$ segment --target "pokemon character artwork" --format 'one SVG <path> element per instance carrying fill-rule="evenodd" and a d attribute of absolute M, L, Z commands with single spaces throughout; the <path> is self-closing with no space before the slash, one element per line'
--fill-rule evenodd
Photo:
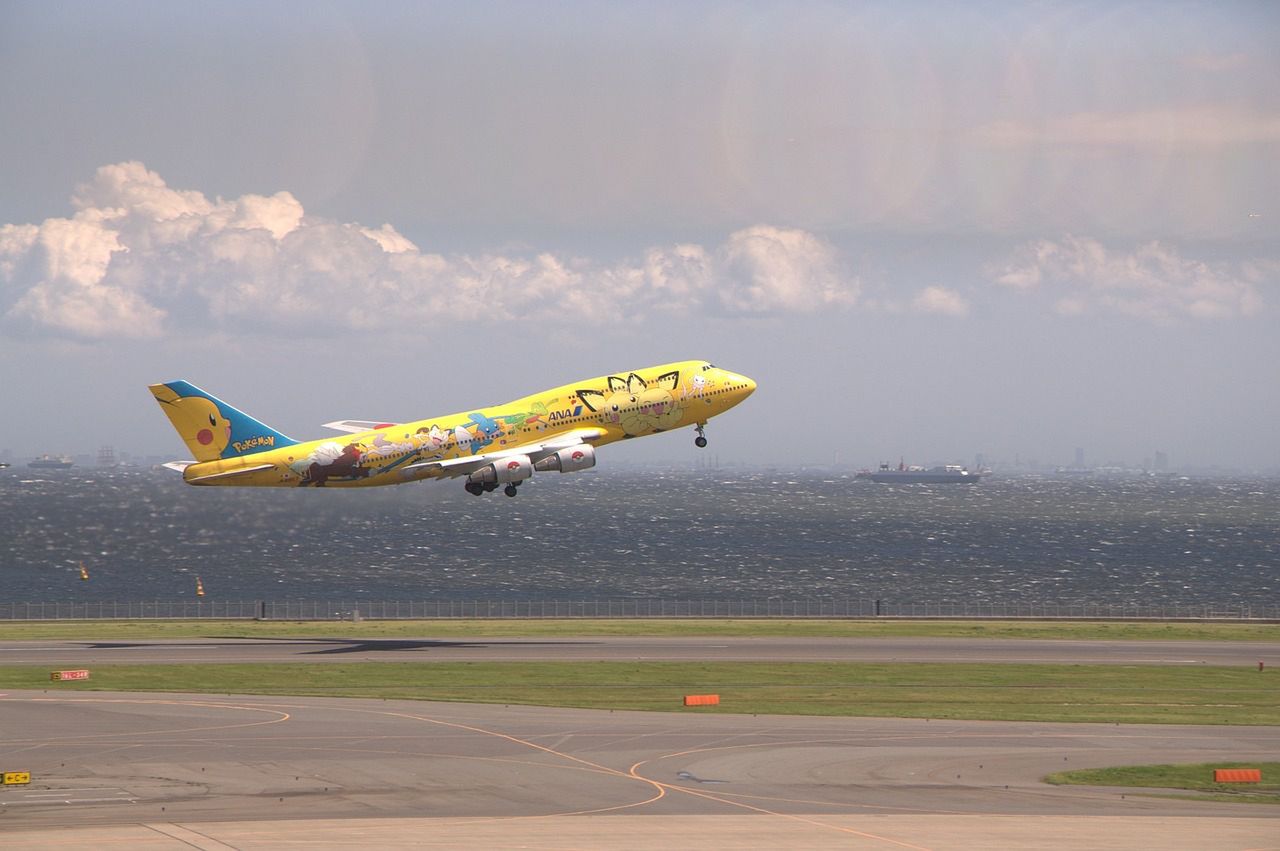
<path fill-rule="evenodd" d="M 187 382 L 179 381 L 151 385 L 149 389 L 196 460 L 165 465 L 182 471 L 188 484 L 251 486 L 369 486 L 421 480 L 464 477 L 466 491 L 478 495 L 504 487 L 504 493 L 514 497 L 520 484 L 541 471 L 574 472 L 596 466 L 595 447 L 693 425 L 698 447 L 706 447 L 706 421 L 744 401 L 756 388 L 755 381 L 704 361 L 685 361 L 576 382 L 489 408 L 403 423 L 348 420 L 329 423 L 325 426 L 351 435 L 346 439 L 294 440 Z"/>

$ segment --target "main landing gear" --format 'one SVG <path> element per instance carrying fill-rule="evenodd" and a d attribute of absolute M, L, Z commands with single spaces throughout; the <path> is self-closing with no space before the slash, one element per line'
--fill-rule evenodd
<path fill-rule="evenodd" d="M 708 445 L 708 441 L 705 435 L 705 423 L 700 423 L 695 426 L 695 430 L 697 433 L 694 443 L 699 448 L 704 448 Z"/>
<path fill-rule="evenodd" d="M 499 485 L 495 482 L 484 483 L 468 482 L 463 486 L 465 490 L 472 495 L 479 496 L 485 493 L 490 493 L 496 490 Z M 518 492 L 517 483 L 508 483 L 503 490 L 504 494 L 509 497 L 515 497 Z"/>

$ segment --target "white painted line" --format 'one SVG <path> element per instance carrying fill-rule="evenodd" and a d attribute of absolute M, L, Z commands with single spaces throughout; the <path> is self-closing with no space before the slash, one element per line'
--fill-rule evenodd
<path fill-rule="evenodd" d="M 42 651 L 68 653 L 103 652 L 134 650 L 158 649 L 156 645 L 140 644 L 127 647 L 104 647 L 94 648 L 62 645 L 58 646 L 38 646 L 0 647 L 0 652 L 21 652 Z M 189 646 L 180 644 L 171 644 L 163 648 L 169 650 L 210 650 L 223 649 L 217 645 L 206 645 L 194 644 Z"/>
<path fill-rule="evenodd" d="M 53 798 L 32 800 L 26 799 L 14 801 L 0 802 L 0 807 L 21 805 L 58 804 L 96 803 L 105 802 L 119 802 L 136 803 L 138 799 L 129 797 L 105 797 L 103 798 L 85 798 L 57 799 Z"/>
<path fill-rule="evenodd" d="M 1059 660 L 1061 664 L 1165 664 L 1206 664 L 1208 660 L 1188 659 L 1118 659 L 1107 657 L 1100 657 L 1096 659 L 1088 657 L 1069 661 Z"/>

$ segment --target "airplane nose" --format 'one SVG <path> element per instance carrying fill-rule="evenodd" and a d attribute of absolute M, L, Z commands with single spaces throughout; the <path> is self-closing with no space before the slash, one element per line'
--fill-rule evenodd
<path fill-rule="evenodd" d="M 734 373 L 730 372 L 725 375 L 726 378 L 736 391 L 735 395 L 737 398 L 744 399 L 755 391 L 757 383 L 748 377 L 739 373 Z"/>

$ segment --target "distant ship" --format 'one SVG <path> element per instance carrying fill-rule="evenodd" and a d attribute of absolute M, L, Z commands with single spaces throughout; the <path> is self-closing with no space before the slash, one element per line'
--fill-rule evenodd
<path fill-rule="evenodd" d="M 919 466 L 908 466 L 900 462 L 897 468 L 892 468 L 887 464 L 881 464 L 878 471 L 863 470 L 856 473 L 854 478 L 865 479 L 880 483 L 976 483 L 986 473 L 982 472 L 971 472 L 959 465 L 949 465 L 926 468 Z"/>
<path fill-rule="evenodd" d="M 35 469 L 68 469 L 72 467 L 74 462 L 68 456 L 51 456 L 46 454 L 29 462 L 28 467 Z"/>

